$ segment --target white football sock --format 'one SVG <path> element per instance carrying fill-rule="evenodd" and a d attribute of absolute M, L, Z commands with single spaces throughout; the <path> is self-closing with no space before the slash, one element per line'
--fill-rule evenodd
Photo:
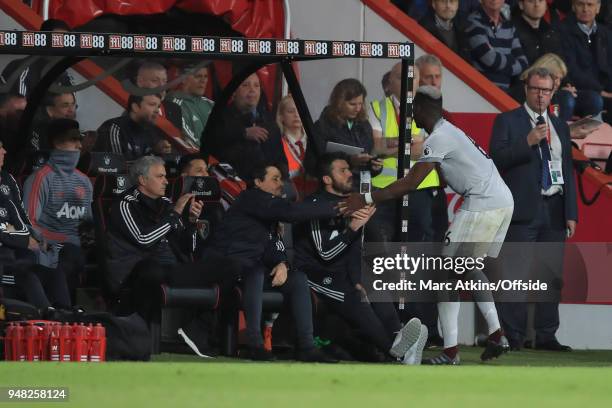
<path fill-rule="evenodd" d="M 479 309 L 486 321 L 488 326 L 488 333 L 489 335 L 493 333 L 497 330 L 501 328 L 496 308 L 494 302 L 476 302 Z"/>
<path fill-rule="evenodd" d="M 440 302 L 437 304 L 443 336 L 445 349 L 451 347 L 457 346 L 458 342 L 458 319 L 460 306 L 460 302 Z"/>

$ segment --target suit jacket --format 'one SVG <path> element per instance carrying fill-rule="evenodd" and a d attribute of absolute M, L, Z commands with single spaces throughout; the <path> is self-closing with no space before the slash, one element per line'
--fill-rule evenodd
<path fill-rule="evenodd" d="M 541 160 L 538 146 L 528 146 L 527 137 L 532 128 L 529 116 L 525 108 L 522 106 L 517 109 L 499 114 L 496 118 L 493 127 L 490 143 L 490 154 L 500 173 L 513 194 L 514 204 L 513 222 L 530 222 L 536 216 L 537 204 L 541 198 Z M 550 120 L 560 139 L 562 147 L 562 168 L 564 181 L 563 192 L 565 207 L 565 220 L 577 220 L 577 204 L 575 183 L 573 173 L 572 156 L 569 129 L 566 123 L 549 114 Z"/>
<path fill-rule="evenodd" d="M 596 33 L 592 34 L 589 41 L 587 36 L 579 29 L 575 15 L 571 14 L 562 22 L 563 57 L 568 69 L 568 76 L 571 83 L 579 90 L 608 91 L 612 91 L 612 34 L 604 24 L 598 24 Z"/>

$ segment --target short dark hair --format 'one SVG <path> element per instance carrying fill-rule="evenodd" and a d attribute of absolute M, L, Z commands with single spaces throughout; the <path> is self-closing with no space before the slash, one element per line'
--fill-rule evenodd
<path fill-rule="evenodd" d="M 58 93 L 48 92 L 45 96 L 43 100 L 43 106 L 47 107 L 51 107 L 55 106 L 55 99 L 60 96 L 68 93 L 72 95 L 76 103 L 76 96 L 74 92 Z"/>
<path fill-rule="evenodd" d="M 413 105 L 418 105 L 426 111 L 429 112 L 439 114 L 441 115 L 442 111 L 442 95 L 440 91 L 436 88 L 432 86 L 425 85 L 418 88 L 415 96 L 413 100 Z"/>
<path fill-rule="evenodd" d="M 48 19 L 43 22 L 40 27 L 40 31 L 51 31 L 60 30 L 71 31 L 71 29 L 68 25 L 67 23 L 62 20 L 58 19 Z"/>
<path fill-rule="evenodd" d="M 332 172 L 332 168 L 333 162 L 339 160 L 343 160 L 350 164 L 350 157 L 346 153 L 340 152 L 334 152 L 330 153 L 326 153 L 319 157 L 317 162 L 316 173 L 317 177 L 321 182 L 324 176 L 331 176 Z"/>
<path fill-rule="evenodd" d="M 127 106 L 127 111 L 130 112 L 132 111 L 132 105 L 135 104 L 140 105 L 143 100 L 144 96 L 150 96 L 152 95 L 157 97 L 161 100 L 163 100 L 162 96 L 159 94 L 151 94 L 149 95 L 130 95 L 128 99 Z"/>
<path fill-rule="evenodd" d="M 274 162 L 262 161 L 254 164 L 250 167 L 248 172 L 248 176 L 245 177 L 245 181 L 248 187 L 251 188 L 255 186 L 255 180 L 263 181 L 267 173 L 267 169 L 270 167 L 274 167 L 280 171 L 282 179 L 286 180 L 288 176 L 288 171 L 286 165 L 280 163 Z"/>
<path fill-rule="evenodd" d="M 182 156 L 178 163 L 178 173 L 181 174 L 187 170 L 191 164 L 192 161 L 197 160 L 202 160 L 206 162 L 208 165 L 208 160 L 202 154 L 198 153 L 192 153 L 194 154 L 189 154 Z"/>
<path fill-rule="evenodd" d="M 79 123 L 76 120 L 60 118 L 62 119 L 54 119 L 50 121 L 47 127 L 47 132 L 49 144 L 53 147 L 64 142 L 78 138 L 80 139 Z"/>
<path fill-rule="evenodd" d="M 536 76 L 542 78 L 549 78 L 552 82 L 554 86 L 554 79 L 552 74 L 550 70 L 546 68 L 542 67 L 538 67 L 528 70 L 527 76 L 524 83 L 528 85 L 532 77 Z"/>
<path fill-rule="evenodd" d="M 212 65 L 212 62 L 208 60 L 203 60 L 199 61 L 195 61 L 188 63 L 184 65 L 180 68 L 180 74 L 184 74 L 188 72 L 192 71 L 191 74 L 194 75 L 201 69 L 207 69 L 210 73 L 210 69 Z M 197 71 L 195 68 L 198 67 Z"/>

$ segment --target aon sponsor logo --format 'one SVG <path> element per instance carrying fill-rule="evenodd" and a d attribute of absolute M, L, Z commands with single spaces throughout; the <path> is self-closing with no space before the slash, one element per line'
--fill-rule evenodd
<path fill-rule="evenodd" d="M 85 207 L 79 206 L 71 206 L 66 202 L 57 213 L 57 218 L 61 218 L 64 217 L 70 219 L 80 219 L 84 217 L 85 213 Z"/>

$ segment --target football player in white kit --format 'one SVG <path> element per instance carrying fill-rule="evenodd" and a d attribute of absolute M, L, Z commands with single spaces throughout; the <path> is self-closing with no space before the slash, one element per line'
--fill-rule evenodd
<path fill-rule="evenodd" d="M 453 256 L 458 243 L 471 242 L 470 253 L 461 255 L 476 257 L 497 257 L 509 226 L 513 211 L 513 196 L 485 151 L 462 131 L 442 118 L 442 96 L 439 90 L 431 86 L 422 86 L 417 90 L 413 103 L 413 116 L 417 126 L 424 129 L 428 135 L 425 139 L 422 156 L 407 175 L 385 188 L 363 195 L 353 192 L 340 206 L 341 210 L 354 211 L 366 205 L 399 198 L 416 188 L 430 171 L 437 166 L 452 189 L 465 199 L 457 212 L 447 232 L 444 256 Z M 439 356 L 425 360 L 422 364 L 459 364 L 458 343 L 458 317 L 460 304 L 457 296 L 456 301 L 440 301 L 438 307 L 444 342 L 444 352 Z M 490 290 L 474 293 L 476 302 L 488 325 L 489 335 L 485 350 L 480 357 L 484 361 L 498 357 L 509 348 L 502 332 L 494 302 Z M 479 270 L 474 270 L 464 278 L 487 282 L 485 275 Z"/>

